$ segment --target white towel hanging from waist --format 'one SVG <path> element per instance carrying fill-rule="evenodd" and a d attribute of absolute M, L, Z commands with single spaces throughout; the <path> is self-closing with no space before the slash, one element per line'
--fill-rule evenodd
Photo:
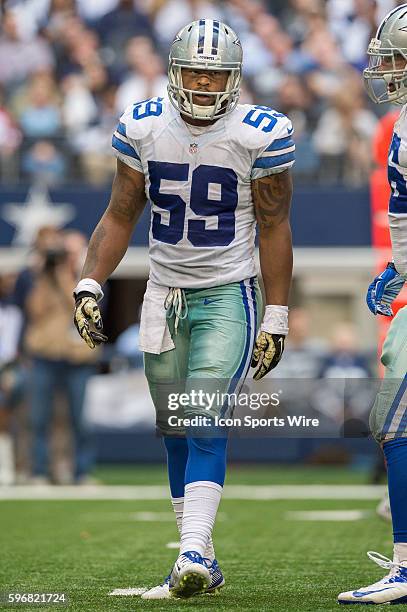
<path fill-rule="evenodd" d="M 175 348 L 168 326 L 166 315 L 166 310 L 164 304 L 171 288 L 156 284 L 148 279 L 146 291 L 144 296 L 140 322 L 139 343 L 139 347 L 142 352 L 157 354 L 171 350 Z"/>

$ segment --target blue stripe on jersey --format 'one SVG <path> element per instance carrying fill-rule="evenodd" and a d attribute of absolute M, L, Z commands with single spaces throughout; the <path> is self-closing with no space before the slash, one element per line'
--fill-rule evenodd
<path fill-rule="evenodd" d="M 254 309 L 254 313 L 255 319 L 254 324 L 255 334 L 257 331 L 257 309 L 256 294 L 254 284 L 254 278 L 253 276 L 250 280 L 251 291 Z"/>
<path fill-rule="evenodd" d="M 270 146 L 265 149 L 266 152 L 272 151 L 276 151 L 282 149 L 288 148 L 294 146 L 295 144 L 291 137 L 290 136 L 284 138 L 276 139 Z"/>
<path fill-rule="evenodd" d="M 216 55 L 218 51 L 219 30 L 220 25 L 218 21 L 214 20 L 213 23 L 212 45 L 212 55 Z"/>
<path fill-rule="evenodd" d="M 394 131 L 392 141 L 390 147 L 390 151 L 392 154 L 392 161 L 399 165 L 399 151 L 401 143 L 401 137 L 399 137 Z"/>
<path fill-rule="evenodd" d="M 127 137 L 126 128 L 125 124 L 121 122 L 120 121 L 117 127 L 117 130 L 120 135 Z"/>
<path fill-rule="evenodd" d="M 204 47 L 205 24 L 205 19 L 201 19 L 199 22 L 199 33 L 198 46 L 197 53 L 203 53 Z"/>
<path fill-rule="evenodd" d="M 405 177 L 403 175 L 395 165 L 400 165 L 399 158 L 399 151 L 401 143 L 401 138 L 394 132 L 390 147 L 388 169 L 388 180 L 392 190 L 391 196 L 389 202 L 389 213 L 400 214 L 407 213 L 407 185 Z"/>
<path fill-rule="evenodd" d="M 247 358 L 250 345 L 251 329 L 252 325 L 250 315 L 250 311 L 248 301 L 247 293 L 247 289 L 243 281 L 241 280 L 240 285 L 246 317 L 246 339 L 244 353 L 239 367 L 234 376 L 238 380 L 242 375 L 243 371 Z"/>
<path fill-rule="evenodd" d="M 114 135 L 113 134 L 112 141 L 112 146 L 121 153 L 130 157 L 140 160 L 139 156 L 131 145 L 126 143 L 119 139 Z"/>
<path fill-rule="evenodd" d="M 250 311 L 247 294 L 247 289 L 243 280 L 239 283 L 242 296 L 246 319 L 246 333 L 245 346 L 242 358 L 238 367 L 231 380 L 227 393 L 234 393 L 244 370 L 245 364 L 246 364 L 251 343 L 250 341 L 251 337 L 252 324 L 250 315 Z M 226 400 L 221 409 L 221 416 L 223 417 L 229 407 Z"/>
<path fill-rule="evenodd" d="M 400 214 L 407 214 L 407 195 L 399 196 L 397 197 L 392 195 L 389 201 L 389 212 L 397 215 Z"/>
<path fill-rule="evenodd" d="M 281 155 L 267 157 L 257 158 L 252 168 L 268 168 L 277 167 L 295 161 L 295 154 L 293 150 L 292 152 Z"/>
<path fill-rule="evenodd" d="M 406 408 L 403 413 L 403 415 L 401 419 L 396 433 L 397 435 L 397 437 L 402 437 L 401 436 L 406 429 L 407 427 L 407 408 Z"/>
<path fill-rule="evenodd" d="M 383 434 L 388 433 L 393 419 L 402 399 L 407 387 L 407 374 L 406 374 L 394 399 L 390 409 L 387 416 L 385 423 L 383 427 Z M 394 431 L 389 433 L 395 433 Z"/>

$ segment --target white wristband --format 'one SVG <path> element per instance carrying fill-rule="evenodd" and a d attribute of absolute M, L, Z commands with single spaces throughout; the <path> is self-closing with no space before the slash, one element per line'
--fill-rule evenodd
<path fill-rule="evenodd" d="M 100 285 L 96 280 L 89 278 L 85 278 L 80 280 L 78 284 L 74 290 L 74 293 L 77 294 L 82 291 L 86 291 L 94 294 L 96 299 L 98 302 L 102 300 L 104 296 L 104 294 Z"/>
<path fill-rule="evenodd" d="M 260 330 L 272 334 L 287 335 L 289 330 L 288 325 L 288 307 L 280 305 L 266 305 L 265 311 L 263 319 Z"/>

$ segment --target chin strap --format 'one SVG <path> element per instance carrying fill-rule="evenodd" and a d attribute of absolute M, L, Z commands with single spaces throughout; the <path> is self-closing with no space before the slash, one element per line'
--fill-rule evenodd
<path fill-rule="evenodd" d="M 213 114 L 213 105 L 207 106 L 203 106 L 194 104 L 192 105 L 193 111 L 193 115 L 194 115 L 196 119 L 210 119 Z M 186 106 L 186 110 L 192 115 L 191 111 Z M 188 101 L 188 107 L 190 107 L 191 106 Z"/>
<path fill-rule="evenodd" d="M 184 91 L 180 91 L 180 96 L 182 100 L 182 105 L 187 115 L 195 119 L 211 120 L 217 113 L 221 108 L 221 104 L 225 95 L 218 99 L 216 97 L 213 105 L 207 106 L 197 105 L 192 102 L 192 96 L 187 96 Z"/>

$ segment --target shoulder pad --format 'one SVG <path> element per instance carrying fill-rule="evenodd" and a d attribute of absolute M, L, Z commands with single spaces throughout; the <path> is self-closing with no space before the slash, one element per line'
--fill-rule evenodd
<path fill-rule="evenodd" d="M 283 114 L 271 108 L 264 106 L 245 104 L 247 105 L 238 105 L 235 111 L 231 113 L 231 120 L 233 123 L 233 128 L 232 133 L 235 134 L 241 145 L 250 150 L 255 151 L 261 150 L 271 145 L 274 140 L 292 136 L 293 132 L 293 128 L 290 120 Z"/>
<path fill-rule="evenodd" d="M 161 125 L 162 118 L 168 109 L 169 100 L 159 97 L 154 97 L 143 101 L 132 104 L 126 108 L 119 121 L 126 126 L 126 133 L 128 137 L 134 140 L 139 140 L 151 133 L 159 125 Z"/>

